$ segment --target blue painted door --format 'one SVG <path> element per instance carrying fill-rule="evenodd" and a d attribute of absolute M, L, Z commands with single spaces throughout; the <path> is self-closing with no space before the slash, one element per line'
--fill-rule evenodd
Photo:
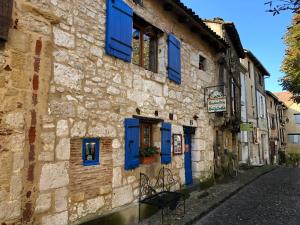
<path fill-rule="evenodd" d="M 191 152 L 191 132 L 189 128 L 186 128 L 185 131 L 184 135 L 185 147 L 184 159 L 185 167 L 185 177 L 186 185 L 188 185 L 192 184 L 193 180 L 192 179 L 192 169 Z"/>

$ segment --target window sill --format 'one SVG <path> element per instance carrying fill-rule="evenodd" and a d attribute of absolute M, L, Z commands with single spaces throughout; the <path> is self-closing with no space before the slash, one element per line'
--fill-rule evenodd
<path fill-rule="evenodd" d="M 153 155 L 153 156 L 140 158 L 140 164 L 145 165 L 149 165 L 157 163 L 159 158 L 159 154 L 155 155 Z"/>
<path fill-rule="evenodd" d="M 95 166 L 100 165 L 99 161 L 94 161 L 90 162 L 83 162 L 83 164 L 81 165 L 86 166 Z"/>

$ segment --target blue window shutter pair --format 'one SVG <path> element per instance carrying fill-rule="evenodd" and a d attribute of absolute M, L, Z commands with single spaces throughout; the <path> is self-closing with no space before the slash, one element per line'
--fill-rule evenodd
<path fill-rule="evenodd" d="M 139 139 L 140 131 L 139 124 L 139 120 L 134 118 L 125 119 L 124 125 L 125 127 L 125 168 L 126 170 L 130 170 L 135 168 L 139 166 Z"/>
<path fill-rule="evenodd" d="M 140 135 L 139 120 L 134 118 L 127 118 L 129 119 L 125 119 L 124 123 L 125 129 L 125 170 L 130 170 L 135 168 L 139 166 L 140 161 L 139 160 L 139 137 Z M 171 161 L 171 124 L 169 123 L 162 123 L 161 132 L 161 163 L 164 164 L 169 164 Z"/>
<path fill-rule="evenodd" d="M 113 56 L 128 62 L 131 62 L 132 48 L 132 39 L 133 17 L 133 10 L 125 3 L 121 0 L 107 0 L 107 4 L 106 35 L 106 53 Z M 181 52 L 180 50 L 181 46 L 180 41 L 172 34 L 168 34 L 168 75 L 169 79 L 179 84 L 181 83 Z"/>
<path fill-rule="evenodd" d="M 161 163 L 164 164 L 169 164 L 171 161 L 171 124 L 169 123 L 162 123 L 161 132 Z"/>
<path fill-rule="evenodd" d="M 173 34 L 169 34 L 168 37 L 168 78 L 178 84 L 181 84 L 181 44 L 180 42 Z"/>
<path fill-rule="evenodd" d="M 125 3 L 121 0 L 107 0 L 107 9 L 106 14 L 107 12 L 106 27 L 106 53 L 128 62 L 132 61 L 131 60 L 132 48 L 132 39 L 133 17 L 133 10 Z"/>

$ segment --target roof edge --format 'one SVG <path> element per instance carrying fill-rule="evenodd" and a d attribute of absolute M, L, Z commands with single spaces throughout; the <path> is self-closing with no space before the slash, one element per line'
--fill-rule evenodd
<path fill-rule="evenodd" d="M 263 76 L 267 76 L 270 77 L 270 73 L 268 71 L 258 59 L 250 50 L 246 49 L 244 49 L 245 53 L 245 55 L 249 57 L 254 63 L 257 67 L 263 74 Z"/>

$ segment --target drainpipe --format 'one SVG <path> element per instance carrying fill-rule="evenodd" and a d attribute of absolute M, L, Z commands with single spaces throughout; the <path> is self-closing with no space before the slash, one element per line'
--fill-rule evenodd
<path fill-rule="evenodd" d="M 255 73 L 253 73 L 254 79 L 254 88 L 255 92 L 256 106 L 256 114 L 257 128 L 259 127 L 259 121 L 258 108 L 257 89 L 257 85 Z M 259 158 L 259 162 L 260 160 L 260 156 L 261 158 L 260 153 L 260 145 L 258 142 L 258 148 Z M 256 133 L 257 139 L 258 137 Z"/>

